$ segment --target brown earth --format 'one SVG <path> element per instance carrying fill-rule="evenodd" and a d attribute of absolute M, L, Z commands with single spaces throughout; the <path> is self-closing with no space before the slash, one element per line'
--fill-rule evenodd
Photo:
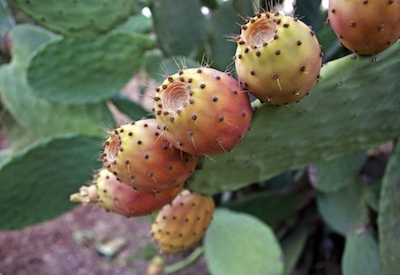
<path fill-rule="evenodd" d="M 153 256 L 158 254 L 156 246 L 150 241 L 149 230 L 151 223 L 151 218 L 132 218 L 128 219 L 118 215 L 106 212 L 102 209 L 91 205 L 77 207 L 73 210 L 54 220 L 18 231 L 6 231 L 0 232 L 0 275 L 89 275 L 93 274 L 100 275 L 144 275 L 150 260 Z M 112 258 L 99 255 L 95 247 L 95 242 L 104 238 L 114 239 L 122 236 L 126 241 L 126 246 Z M 204 275 L 208 274 L 204 258 L 200 258 L 197 262 L 182 270 L 171 274 L 182 275 Z M 76 235 L 84 232 L 94 237 L 94 241 L 78 241 Z M 169 264 L 182 260 L 184 255 L 163 256 Z"/>

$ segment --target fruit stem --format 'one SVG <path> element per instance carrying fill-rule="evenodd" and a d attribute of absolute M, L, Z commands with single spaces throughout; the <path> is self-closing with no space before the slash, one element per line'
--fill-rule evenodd
<path fill-rule="evenodd" d="M 165 274 L 170 274 L 178 271 L 183 269 L 192 264 L 203 254 L 203 250 L 204 251 L 202 246 L 199 246 L 186 258 L 183 260 L 177 263 L 167 266 L 166 266 L 164 270 Z"/>

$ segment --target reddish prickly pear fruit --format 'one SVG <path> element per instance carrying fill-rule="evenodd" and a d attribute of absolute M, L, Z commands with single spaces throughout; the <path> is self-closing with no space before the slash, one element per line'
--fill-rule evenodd
<path fill-rule="evenodd" d="M 198 156 L 208 156 L 230 151 L 240 142 L 250 128 L 252 111 L 247 93 L 241 89 L 239 83 L 230 75 L 208 67 L 200 68 L 182 69 L 177 74 L 167 77 L 160 87 L 156 91 L 154 99 L 154 107 L 157 121 L 163 128 L 163 136 L 175 147 L 185 152 Z"/>
<path fill-rule="evenodd" d="M 298 19 L 283 15 L 279 13 L 263 12 L 250 19 L 248 23 L 242 26 L 241 34 L 237 38 L 237 50 L 234 57 L 236 70 L 240 81 L 245 88 L 250 89 L 250 92 L 262 101 L 275 105 L 285 105 L 290 103 L 297 102 L 309 93 L 318 80 L 320 69 L 322 65 L 322 54 L 319 43 L 313 31 L 306 25 Z"/>
<path fill-rule="evenodd" d="M 378 53 L 385 50 L 396 42 L 400 36 L 400 0 L 334 0 L 330 0 L 329 5 L 329 11 L 328 18 L 333 29 L 342 44 L 342 45 L 358 54 L 365 55 L 370 55 Z"/>
<path fill-rule="evenodd" d="M 92 185 L 88 186 L 82 186 L 79 193 L 71 195 L 70 200 L 74 202 L 79 202 L 84 204 L 91 203 L 97 203 L 108 211 L 114 212 L 123 215 L 127 217 L 142 216 L 149 214 L 160 209 L 169 203 L 178 195 L 184 184 L 180 184 L 170 189 L 158 192 L 148 191 L 136 191 L 131 187 L 123 183 L 119 182 L 115 176 L 107 170 L 103 169 L 96 175 Z"/>
<path fill-rule="evenodd" d="M 155 119 L 146 119 L 121 126 L 111 133 L 104 145 L 104 150 L 103 159 L 104 165 L 108 170 L 116 175 L 119 180 L 141 191 L 159 191 L 171 188 L 186 180 L 194 170 L 197 162 L 197 158 L 173 148 L 163 137 Z"/>
<path fill-rule="evenodd" d="M 159 244 L 162 252 L 168 254 L 183 251 L 197 243 L 204 235 L 212 219 L 215 208 L 213 199 L 209 196 L 205 196 L 186 190 L 184 190 L 173 200 L 171 204 L 164 206 L 157 216 L 155 221 L 152 226 L 151 231 L 152 238 Z"/>

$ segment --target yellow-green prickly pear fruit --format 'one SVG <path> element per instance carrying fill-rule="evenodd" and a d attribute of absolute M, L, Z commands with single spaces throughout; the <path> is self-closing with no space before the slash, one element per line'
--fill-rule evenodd
<path fill-rule="evenodd" d="M 203 237 L 212 219 L 215 207 L 212 197 L 200 195 L 200 194 L 184 190 L 175 198 L 171 204 L 164 206 L 157 216 L 155 221 L 152 226 L 151 231 L 152 238 L 158 243 L 162 252 L 168 254 L 181 252 L 194 245 Z"/>
<path fill-rule="evenodd" d="M 316 83 L 319 77 L 319 73 L 322 65 L 322 54 L 319 43 L 313 31 L 301 21 L 295 18 L 278 13 L 264 12 L 258 14 L 249 20 L 247 24 L 243 25 L 241 33 L 237 38 L 237 50 L 234 57 L 236 70 L 240 81 L 245 89 L 249 89 L 251 93 L 264 102 L 275 105 L 285 105 L 290 103 L 297 102 L 310 93 L 311 90 Z"/>

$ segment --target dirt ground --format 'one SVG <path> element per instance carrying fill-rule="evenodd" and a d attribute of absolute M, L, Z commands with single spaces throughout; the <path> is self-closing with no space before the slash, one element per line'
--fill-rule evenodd
<path fill-rule="evenodd" d="M 151 224 L 150 218 L 134 218 L 128 219 L 118 215 L 106 212 L 100 208 L 88 205 L 84 207 L 80 206 L 58 218 L 54 220 L 19 231 L 0 232 L 0 275 L 89 275 L 93 274 L 100 275 L 142 275 L 146 274 L 147 265 L 152 257 L 158 253 L 157 249 L 151 242 L 149 231 Z M 105 238 L 112 239 L 121 237 L 126 240 L 126 246 L 117 254 L 112 259 L 101 255 L 96 251 L 95 242 Z M 204 275 L 208 274 L 204 258 L 200 258 L 197 262 L 181 271 L 172 273 L 178 275 Z M 175 263 L 182 259 L 184 255 L 164 257 L 169 264 Z M 82 233 L 94 237 L 93 241 L 78 241 L 77 236 Z"/>

